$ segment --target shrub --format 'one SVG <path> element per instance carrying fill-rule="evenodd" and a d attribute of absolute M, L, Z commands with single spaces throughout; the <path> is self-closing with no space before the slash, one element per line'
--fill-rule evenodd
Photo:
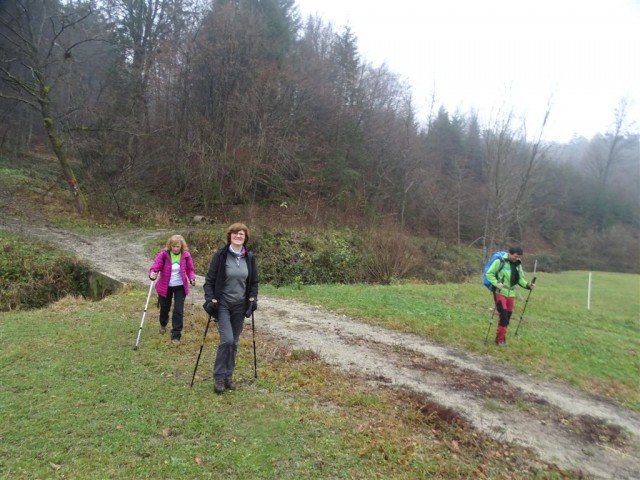
<path fill-rule="evenodd" d="M 259 257 L 261 281 L 278 286 L 289 284 L 350 283 L 362 279 L 360 256 L 355 248 L 353 236 L 349 230 L 341 231 L 324 230 L 313 232 L 294 230 L 285 230 L 277 232 L 266 231 L 259 234 L 253 243 L 255 252 Z"/>
<path fill-rule="evenodd" d="M 344 283 L 364 282 L 388 284 L 396 280 L 411 279 L 434 282 L 462 282 L 482 271 L 481 255 L 476 250 L 448 245 L 444 243 L 403 234 L 395 229 L 374 229 L 358 232 L 348 229 L 288 229 L 274 230 L 257 227 L 251 229 L 250 249 L 256 254 L 261 282 L 277 286 L 301 284 Z M 226 226 L 216 225 L 204 230 L 194 230 L 184 235 L 191 249 L 198 274 L 205 274 L 215 251 L 226 243 Z"/>
<path fill-rule="evenodd" d="M 471 277 L 481 272 L 483 267 L 483 263 L 480 253 L 476 250 L 447 244 L 429 239 L 426 239 L 421 242 L 420 249 L 422 253 L 423 262 L 418 273 L 418 278 L 435 283 L 444 283 L 449 282 L 456 283 L 465 282 Z"/>
<path fill-rule="evenodd" d="M 294 284 L 349 283 L 363 280 L 361 256 L 356 249 L 354 236 L 350 230 L 326 230 L 310 231 L 289 229 L 276 231 L 251 228 L 250 247 L 257 257 L 261 282 L 278 286 Z M 226 227 L 216 226 L 205 231 L 191 232 L 186 239 L 194 255 L 197 271 L 205 273 L 215 251 L 225 244 L 226 238 Z"/>
<path fill-rule="evenodd" d="M 364 265 L 367 275 L 367 280 L 376 283 L 388 284 L 397 279 L 406 278 L 418 269 L 419 260 L 421 256 L 419 249 L 411 238 L 398 232 L 389 234 L 382 230 L 376 229 L 371 231 L 366 235 L 367 240 L 363 245 L 364 253 Z"/>

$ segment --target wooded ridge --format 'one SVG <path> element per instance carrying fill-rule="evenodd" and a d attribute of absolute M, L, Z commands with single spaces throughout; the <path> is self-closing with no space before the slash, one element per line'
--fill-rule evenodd
<path fill-rule="evenodd" d="M 23 0 L 0 5 L 0 151 L 12 153 L 43 149 L 54 154 L 77 211 L 133 219 L 161 208 L 214 218 L 221 212 L 259 208 L 279 212 L 264 220 L 294 219 L 303 225 L 364 224 L 436 239 L 451 244 L 481 247 L 486 253 L 516 243 L 547 257 L 556 267 L 640 272 L 640 137 L 627 116 L 628 99 L 622 99 L 612 111 L 611 129 L 591 139 L 579 138 L 563 145 L 545 142 L 545 128 L 551 107 L 541 125 L 531 127 L 506 107 L 482 123 L 477 112 L 450 112 L 433 101 L 431 114 L 423 121 L 417 118 L 410 87 L 385 65 L 374 66 L 359 54 L 356 33 L 346 26 L 338 31 L 319 17 L 300 18 L 294 0 L 148 0 L 140 3 L 127 0 L 60 1 Z"/>

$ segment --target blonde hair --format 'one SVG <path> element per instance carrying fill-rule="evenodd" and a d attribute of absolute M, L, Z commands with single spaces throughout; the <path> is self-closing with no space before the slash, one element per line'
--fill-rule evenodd
<path fill-rule="evenodd" d="M 181 252 L 185 252 L 189 250 L 188 246 L 184 238 L 180 235 L 173 235 L 168 238 L 165 249 L 170 250 L 171 250 L 171 248 L 174 244 L 178 244 L 178 242 L 181 246 Z"/>
<path fill-rule="evenodd" d="M 228 227 L 226 234 L 227 242 L 229 245 L 231 242 L 231 234 L 236 233 L 240 231 L 244 231 L 245 235 L 244 245 L 248 244 L 250 236 L 250 233 L 248 228 L 245 224 L 241 223 L 234 223 Z"/>

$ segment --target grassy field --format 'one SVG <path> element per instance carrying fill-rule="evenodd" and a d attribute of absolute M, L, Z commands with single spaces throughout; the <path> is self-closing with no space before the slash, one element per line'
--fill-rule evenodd
<path fill-rule="evenodd" d="M 258 334 L 258 378 L 254 380 L 251 332 L 242 337 L 237 375 L 239 390 L 218 397 L 212 392 L 211 369 L 217 333 L 210 329 L 193 389 L 189 385 L 202 339 L 204 316 L 187 308 L 186 327 L 180 347 L 170 347 L 168 336 L 157 333 L 157 311 L 152 306 L 146 318 L 139 350 L 133 350 L 147 291 L 136 287 L 95 303 L 69 296 L 42 310 L 0 313 L 0 337 L 4 340 L 0 358 L 0 479 L 58 478 L 77 479 L 188 478 L 268 479 L 475 478 L 508 479 L 572 479 L 580 476 L 542 463 L 524 449 L 494 441 L 468 427 L 461 418 L 406 391 L 392 388 L 371 390 L 365 383 L 330 370 L 309 351 L 292 351 Z M 454 302 L 425 301 L 447 292 L 446 288 L 391 287 L 370 290 L 389 303 L 394 298 L 410 318 L 412 306 L 440 323 L 456 323 Z M 467 341 L 480 343 L 486 321 L 479 296 L 468 311 L 473 317 L 458 323 L 474 326 Z M 441 326 L 427 327 L 424 321 L 405 328 L 439 333 Z M 535 316 L 526 327 L 523 339 L 533 336 Z M 363 314 L 375 318 L 378 307 L 363 307 Z M 391 310 L 378 312 L 380 319 L 391 318 Z M 362 295 L 370 289 L 351 287 Z M 450 332 L 437 337 L 455 338 Z"/>
<path fill-rule="evenodd" d="M 254 380 L 251 331 L 243 336 L 237 373 L 239 390 L 218 397 L 212 392 L 211 369 L 218 333 L 210 329 L 193 389 L 189 385 L 202 339 L 205 320 L 200 308 L 187 306 L 183 343 L 171 348 L 168 336 L 157 334 L 157 311 L 152 304 L 147 314 L 139 351 L 132 350 L 148 289 L 130 288 L 96 303 L 69 296 L 41 310 L 0 313 L 0 376 L 0 479 L 60 478 L 75 479 L 190 478 L 270 479 L 479 478 L 496 479 L 582 479 L 579 473 L 561 471 L 537 459 L 530 451 L 485 437 L 453 412 L 409 392 L 391 387 L 372 390 L 367 383 L 331 370 L 311 351 L 294 351 L 258 333 L 258 378 Z M 484 341 L 492 312 L 489 293 L 478 282 L 460 285 L 342 285 L 277 288 L 262 285 L 261 293 L 293 297 L 391 328 L 412 332 L 467 350 L 494 356 L 498 361 L 540 377 L 562 380 L 615 400 L 638 411 L 640 276 L 594 273 L 591 311 L 586 310 L 587 273 L 583 272 L 538 275 L 538 288 L 531 295 L 518 337 L 513 336 L 528 292 L 521 290 L 507 348 L 497 349 L 491 341 L 496 323 L 494 317 L 487 345 Z"/>
<path fill-rule="evenodd" d="M 590 309 L 587 309 L 588 272 L 565 272 L 557 274 L 537 273 L 537 287 L 527 299 L 529 291 L 520 289 L 507 337 L 507 348 L 496 348 L 493 341 L 497 319 L 492 316 L 492 299 L 488 290 L 481 286 L 480 277 L 475 283 L 463 284 L 429 285 L 404 284 L 392 286 L 326 285 L 280 288 L 262 288 L 263 292 L 279 296 L 292 297 L 383 326 L 415 333 L 470 351 L 491 355 L 517 369 L 547 379 L 556 379 L 614 400 L 633 410 L 640 411 L 640 275 L 593 272 Z"/>

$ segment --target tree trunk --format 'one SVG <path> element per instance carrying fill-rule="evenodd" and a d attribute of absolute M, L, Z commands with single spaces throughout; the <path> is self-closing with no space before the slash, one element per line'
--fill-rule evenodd
<path fill-rule="evenodd" d="M 54 152 L 58 159 L 70 189 L 73 195 L 76 208 L 80 214 L 88 214 L 89 210 L 88 203 L 79 186 L 65 149 L 63 140 L 57 131 L 50 113 L 49 102 L 46 92 L 44 92 L 40 100 L 41 112 L 46 131 Z"/>

